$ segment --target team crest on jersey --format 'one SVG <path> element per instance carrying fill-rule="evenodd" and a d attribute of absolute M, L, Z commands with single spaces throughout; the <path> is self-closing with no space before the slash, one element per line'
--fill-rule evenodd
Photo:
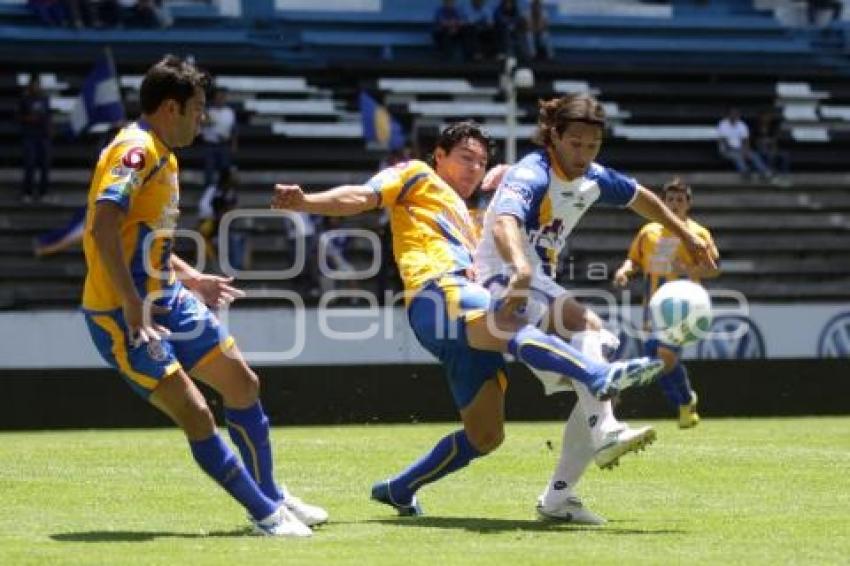
<path fill-rule="evenodd" d="M 548 249 L 560 250 L 566 245 L 566 237 L 563 235 L 565 227 L 562 219 L 556 218 L 551 222 L 542 226 L 537 230 L 533 230 L 529 232 L 529 240 L 532 245 Z"/>
<path fill-rule="evenodd" d="M 167 357 L 167 354 L 163 345 L 160 340 L 155 340 L 147 343 L 147 351 L 149 356 L 154 360 L 160 362 L 165 361 Z"/>

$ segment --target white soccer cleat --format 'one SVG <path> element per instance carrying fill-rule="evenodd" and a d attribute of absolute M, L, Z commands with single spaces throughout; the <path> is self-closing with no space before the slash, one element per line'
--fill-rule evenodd
<path fill-rule="evenodd" d="M 539 517 L 546 520 L 552 520 L 584 525 L 601 525 L 606 524 L 607 520 L 586 508 L 578 497 L 572 496 L 562 502 L 554 506 L 545 506 L 542 496 L 538 501 L 536 506 L 536 510 Z"/>
<path fill-rule="evenodd" d="M 627 453 L 642 450 L 656 439 L 657 435 L 655 430 L 650 426 L 634 428 L 625 424 L 620 428 L 610 431 L 604 436 L 600 445 L 596 450 L 594 457 L 596 464 L 603 469 L 611 469 L 619 464 L 619 458 Z"/>
<path fill-rule="evenodd" d="M 317 506 L 305 503 L 301 499 L 291 495 L 287 494 L 281 504 L 289 511 L 302 523 L 310 527 L 326 523 L 329 516 L 326 510 Z"/>
<path fill-rule="evenodd" d="M 253 532 L 258 535 L 264 536 L 283 537 L 307 537 L 312 536 L 312 530 L 291 513 L 285 506 L 281 505 L 276 511 L 269 516 L 261 520 L 252 520 L 253 528 Z"/>

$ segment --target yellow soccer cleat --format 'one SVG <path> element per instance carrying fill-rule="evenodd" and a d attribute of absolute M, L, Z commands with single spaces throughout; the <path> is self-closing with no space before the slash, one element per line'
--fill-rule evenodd
<path fill-rule="evenodd" d="M 679 417 L 678 424 L 680 429 L 694 428 L 699 423 L 700 418 L 697 412 L 697 403 L 698 399 L 695 392 L 691 392 L 691 403 L 679 406 Z"/>

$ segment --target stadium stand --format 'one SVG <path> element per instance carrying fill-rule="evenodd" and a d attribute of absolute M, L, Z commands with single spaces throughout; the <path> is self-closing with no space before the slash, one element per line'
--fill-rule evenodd
<path fill-rule="evenodd" d="M 675 173 L 690 179 L 698 193 L 694 217 L 714 229 L 724 260 L 725 274 L 716 284 L 742 291 L 752 299 L 767 301 L 847 299 L 850 280 L 850 196 L 846 156 L 850 146 L 850 61 L 842 38 L 824 41 L 819 33 L 789 25 L 791 4 L 780 2 L 616 2 L 549 2 L 556 61 L 534 63 L 535 85 L 519 92 L 519 153 L 529 150 L 538 97 L 588 90 L 605 102 L 612 123 L 600 160 L 656 186 Z M 95 57 L 106 43 L 112 46 L 129 115 L 135 115 L 140 72 L 164 51 L 190 52 L 228 88 L 239 120 L 240 206 L 265 208 L 273 181 L 294 181 L 313 189 L 366 180 L 386 155 L 365 145 L 357 104 L 358 91 L 365 89 L 382 99 L 419 149 L 427 148 L 440 126 L 450 119 L 471 117 L 483 121 L 498 140 L 505 137 L 505 98 L 499 86 L 500 61 L 445 64 L 435 59 L 429 29 L 434 2 L 328 1 L 318 11 L 309 1 L 279 0 L 270 18 L 258 24 L 251 14 L 223 14 L 216 4 L 174 3 L 175 26 L 167 30 L 82 30 L 41 28 L 20 2 L 0 2 L 0 60 L 9 72 L 0 77 L 0 252 L 5 274 L 0 284 L 0 309 L 76 305 L 84 267 L 78 250 L 36 260 L 32 255 L 31 238 L 62 223 L 84 201 L 89 168 L 97 152 L 98 135 L 55 139 L 52 179 L 58 203 L 25 205 L 17 200 L 20 154 L 14 116 L 20 87 L 30 71 L 39 72 L 61 127 Z M 742 183 L 718 155 L 714 128 L 727 107 L 735 105 L 749 121 L 766 109 L 779 108 L 784 121 L 783 144 L 792 157 L 792 187 Z M 569 257 L 578 275 L 592 262 L 615 266 L 620 260 L 639 220 L 608 210 L 594 210 L 572 238 Z M 257 220 L 242 227 L 251 234 L 255 270 L 278 268 L 290 261 L 285 226 L 275 221 Z M 201 160 L 198 150 L 181 151 L 184 214 L 182 227 L 195 227 L 193 208 L 200 196 Z M 608 283 L 579 277 L 572 284 L 596 289 Z M 367 262 L 368 252 L 351 243 L 353 260 Z M 369 227 L 378 226 L 376 215 L 362 221 Z M 846 30 L 847 22 L 835 22 L 834 29 Z"/>

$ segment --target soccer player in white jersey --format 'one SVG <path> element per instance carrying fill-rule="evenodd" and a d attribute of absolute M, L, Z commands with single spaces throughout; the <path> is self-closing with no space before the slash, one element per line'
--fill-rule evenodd
<path fill-rule="evenodd" d="M 573 345 L 591 359 L 603 361 L 605 346 L 617 347 L 617 339 L 604 329 L 600 317 L 573 299 L 554 279 L 557 260 L 569 234 L 592 204 L 599 202 L 629 208 L 644 217 L 660 223 L 678 236 L 699 264 L 713 265 L 707 243 L 693 233 L 650 191 L 631 179 L 594 161 L 600 151 L 606 116 L 602 105 L 590 95 L 579 94 L 540 102 L 538 130 L 534 140 L 543 147 L 527 155 L 507 171 L 485 215 L 482 238 L 475 255 L 478 279 L 495 296 L 501 296 L 525 311 L 529 321 L 571 340 Z M 610 400 L 598 400 L 579 383 L 571 383 L 567 377 L 533 370 L 549 393 L 574 387 L 579 399 L 566 424 L 561 455 L 553 476 L 537 504 L 538 514 L 545 518 L 587 523 L 601 523 L 605 520 L 586 509 L 576 495 L 575 486 L 592 458 L 602 467 L 613 467 L 623 454 L 643 447 L 654 439 L 655 433 L 651 427 L 631 428 L 615 419 Z"/>

